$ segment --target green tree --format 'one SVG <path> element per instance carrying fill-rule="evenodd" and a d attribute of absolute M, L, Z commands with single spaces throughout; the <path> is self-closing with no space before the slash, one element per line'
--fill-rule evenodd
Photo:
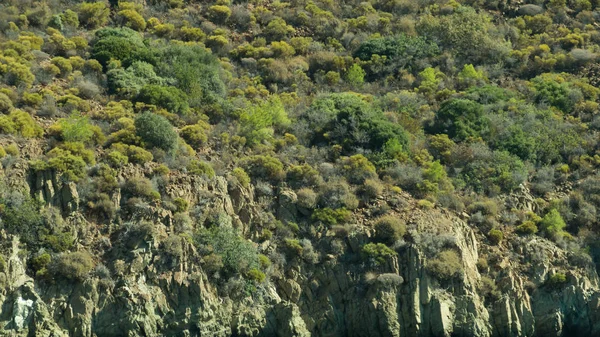
<path fill-rule="evenodd" d="M 562 234 L 566 228 L 566 224 L 562 217 L 557 209 L 552 209 L 543 217 L 540 223 L 541 229 L 547 233 L 551 237 L 555 237 Z"/>
<path fill-rule="evenodd" d="M 353 86 L 359 86 L 363 84 L 366 73 L 360 65 L 355 63 L 348 69 L 345 76 L 346 78 L 347 83 Z"/>
<path fill-rule="evenodd" d="M 376 151 L 381 151 L 385 144 L 392 139 L 396 139 L 404 149 L 408 144 L 408 135 L 401 126 L 386 119 L 382 112 L 356 94 L 350 93 L 324 95 L 317 98 L 311 105 L 309 109 L 301 118 L 305 122 L 310 133 L 309 137 L 313 144 L 318 144 L 324 142 L 341 145 L 346 153 L 352 153 L 358 148 L 368 149 Z"/>
<path fill-rule="evenodd" d="M 437 55 L 440 51 L 437 45 L 431 41 L 421 36 L 415 37 L 402 34 L 395 36 L 370 39 L 362 43 L 353 55 L 366 62 L 365 66 L 370 80 L 375 80 L 383 76 L 390 74 L 394 74 L 403 69 L 407 69 L 412 70 L 420 64 L 425 58 Z M 376 59 L 382 59 L 383 66 L 378 66 Z"/>
<path fill-rule="evenodd" d="M 226 94 L 225 86 L 221 77 L 221 68 L 220 64 L 215 56 L 204 48 L 198 46 L 176 45 L 165 45 L 158 53 L 159 60 L 155 68 L 159 76 L 166 78 L 172 78 L 175 86 L 186 94 L 189 99 L 189 105 L 192 107 L 197 107 L 222 101 Z"/>
<path fill-rule="evenodd" d="M 489 121 L 484 113 L 483 106 L 476 102 L 470 100 L 453 98 L 443 103 L 436 114 L 433 125 L 430 129 L 430 133 L 437 134 L 445 133 L 454 140 L 459 141 L 463 141 L 472 138 L 478 138 L 484 135 L 487 131 L 489 127 Z"/>
<path fill-rule="evenodd" d="M 176 148 L 178 141 L 178 136 L 174 129 L 167 119 L 161 116 L 147 112 L 138 117 L 135 121 L 136 134 L 146 143 L 150 146 L 159 148 L 172 153 Z"/>
<path fill-rule="evenodd" d="M 241 130 L 241 135 L 246 137 L 247 143 L 252 146 L 262 143 L 264 141 L 271 139 L 274 133 L 274 127 L 280 128 L 289 126 L 290 122 L 284 107 L 280 99 L 276 96 L 272 96 L 266 101 L 260 104 L 252 105 L 243 110 L 240 116 Z"/>
<path fill-rule="evenodd" d="M 510 44 L 498 33 L 489 16 L 483 12 L 479 13 L 471 7 L 467 6 L 458 6 L 451 15 L 447 15 L 433 16 L 429 14 L 421 16 L 416 28 L 420 35 L 431 39 L 442 47 L 450 49 L 464 62 L 475 64 L 485 63 L 492 64 L 497 62 L 507 55 L 510 50 Z"/>

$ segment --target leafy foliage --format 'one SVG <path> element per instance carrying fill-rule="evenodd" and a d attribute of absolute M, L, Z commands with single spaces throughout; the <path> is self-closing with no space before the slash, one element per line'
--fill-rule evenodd
<path fill-rule="evenodd" d="M 151 147 L 156 147 L 164 150 L 168 152 L 170 151 L 174 151 L 177 145 L 177 141 L 178 137 L 172 126 L 166 118 L 152 113 L 145 113 L 138 117 L 135 121 L 136 134 Z"/>

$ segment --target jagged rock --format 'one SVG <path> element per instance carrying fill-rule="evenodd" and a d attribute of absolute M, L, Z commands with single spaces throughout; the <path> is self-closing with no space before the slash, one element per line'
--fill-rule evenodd
<path fill-rule="evenodd" d="M 600 289 L 598 276 L 591 262 L 578 262 L 580 266 L 569 269 L 568 282 L 559 288 L 545 286 L 548 276 L 560 271 L 562 266 L 573 263 L 574 257 L 547 240 L 536 236 L 511 238 L 509 252 L 479 244 L 476 231 L 452 213 L 436 209 L 424 211 L 414 208 L 406 216 L 411 238 L 396 246 L 398 255 L 377 266 L 366 266 L 364 261 L 358 260 L 363 245 L 371 241 L 372 231 L 365 216 L 346 229 L 349 234 L 342 236 L 333 230 L 315 231 L 313 244 L 325 246 L 341 245 L 339 251 L 328 251 L 318 264 L 291 257 L 286 269 L 275 275 L 250 295 L 241 290 L 224 296 L 203 270 L 195 246 L 186 240 L 178 257 L 168 256 L 161 250 L 161 239 L 172 234 L 173 213 L 153 203 L 134 215 L 134 219 L 149 221 L 156 232 L 152 237 L 135 239 L 128 252 L 115 252 L 123 268 L 106 280 L 94 274 L 82 282 L 60 280 L 52 284 L 27 276 L 27 263 L 20 252 L 18 237 L 1 232 L 6 266 L 1 274 L 6 285 L 0 294 L 0 325 L 16 336 L 185 336 L 252 336 L 401 337 L 466 336 L 470 337 L 600 335 Z M 198 209 L 198 223 L 203 223 L 210 216 L 218 215 L 248 234 L 260 214 L 252 188 L 229 186 L 224 178 L 209 179 L 174 174 L 165 188 L 168 196 L 182 198 Z M 66 222 L 78 244 L 93 248 L 99 233 L 77 209 L 77 194 L 73 186 L 55 184 L 54 177 L 43 173 L 31 184 L 34 193 L 51 202 L 69 200 L 64 209 L 71 213 Z M 448 280 L 437 279 L 428 269 L 429 260 L 441 249 L 453 249 L 460 257 L 461 276 Z M 499 271 L 495 277 L 501 297 L 492 299 L 480 295 L 481 274 L 477 266 L 482 250 L 498 255 L 487 269 Z M 291 221 L 299 215 L 295 205 L 295 192 L 283 188 L 272 208 L 280 219 Z M 123 179 L 151 172 L 151 168 L 126 166 L 118 175 Z M 277 253 L 277 240 L 268 240 L 259 245 L 259 252 L 270 256 Z M 518 204 L 531 199 L 525 188 L 513 200 Z M 116 204 L 120 204 L 118 191 L 112 198 Z M 525 269 L 519 258 L 532 264 Z"/>
<path fill-rule="evenodd" d="M 80 200 L 75 183 L 71 182 L 63 183 L 54 170 L 34 171 L 33 174 L 32 194 L 36 196 L 39 200 L 43 200 L 48 204 L 58 208 L 65 214 L 70 214 L 78 210 Z"/>
<path fill-rule="evenodd" d="M 305 321 L 301 318 L 299 309 L 295 304 L 284 302 L 282 302 L 273 307 L 274 319 L 273 325 L 276 326 L 275 332 L 276 332 L 275 336 L 280 337 L 310 337 L 311 333 L 306 328 Z"/>
<path fill-rule="evenodd" d="M 296 193 L 290 189 L 282 189 L 279 194 L 278 199 L 278 204 L 279 206 L 277 212 L 278 218 L 284 221 L 291 222 L 296 222 L 296 219 L 298 212 L 296 205 L 297 197 Z"/>

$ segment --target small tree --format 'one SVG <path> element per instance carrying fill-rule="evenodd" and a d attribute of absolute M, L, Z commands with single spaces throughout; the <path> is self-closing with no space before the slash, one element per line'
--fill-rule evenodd
<path fill-rule="evenodd" d="M 159 148 L 169 152 L 174 151 L 177 145 L 178 137 L 172 126 L 166 118 L 149 112 L 143 114 L 135 120 L 136 134 L 145 142 L 150 146 Z"/>
<path fill-rule="evenodd" d="M 566 228 L 566 224 L 557 209 L 553 209 L 546 214 L 543 218 L 540 223 L 541 227 L 549 236 L 553 237 L 561 234 L 564 232 L 564 228 Z"/>
<path fill-rule="evenodd" d="M 346 80 L 350 85 L 355 86 L 359 86 L 363 84 L 366 73 L 359 64 L 353 64 L 348 70 L 346 73 Z"/>

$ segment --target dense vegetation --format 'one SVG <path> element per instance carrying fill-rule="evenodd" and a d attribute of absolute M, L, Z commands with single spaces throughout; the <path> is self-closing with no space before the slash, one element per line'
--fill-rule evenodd
<path fill-rule="evenodd" d="M 63 183 L 77 182 L 83 214 L 126 250 L 153 233 L 151 224 L 135 221 L 136 210 L 152 204 L 173 211 L 175 229 L 163 248 L 178 257 L 185 242 L 192 242 L 203 256 L 204 268 L 225 277 L 240 275 L 252 282 L 262 282 L 271 263 L 221 214 L 202 214 L 202 207 L 167 195 L 163 186 L 178 172 L 208 179 L 226 176 L 231 188 L 254 188 L 256 195 L 271 198 L 280 190 L 292 188 L 305 217 L 293 221 L 272 215 L 268 203 L 262 204 L 264 215 L 247 235 L 255 241 L 278 240 L 287 257 L 315 261 L 309 228 L 333 229 L 342 236 L 356 209 L 373 209 L 373 241 L 362 246 L 361 263 L 377 266 L 396 253 L 392 247 L 405 236 L 407 227 L 374 203 L 381 195 L 389 199 L 405 190 L 420 201 L 421 207 L 444 207 L 469 216 L 469 223 L 487 235 L 491 244 L 500 245 L 510 235 L 540 235 L 600 259 L 600 109 L 600 33 L 596 22 L 600 17 L 600 3 L 595 0 L 535 0 L 519 6 L 508 0 L 485 1 L 463 0 L 280 1 L 178 0 L 78 2 L 63 0 L 5 0 L 0 7 L 0 156 L 5 173 L 21 159 L 26 160 L 30 171 L 55 173 Z M 88 252 L 76 251 L 71 233 L 61 218 L 67 217 L 5 178 L 0 193 L 0 218 L 3 229 L 21 235 L 32 257 L 30 268 L 43 279 L 58 273 L 69 279 L 81 279 L 95 266 Z M 429 269 L 445 278 L 455 276 L 456 252 L 442 251 Z M 515 208 L 506 200 L 528 187 L 536 198 L 530 211 Z M 135 165 L 153 167 L 152 175 L 120 182 L 116 172 Z M 23 157 L 16 145 L 37 139 L 43 153 L 37 158 Z M 119 189 L 119 205 L 112 202 Z"/>

